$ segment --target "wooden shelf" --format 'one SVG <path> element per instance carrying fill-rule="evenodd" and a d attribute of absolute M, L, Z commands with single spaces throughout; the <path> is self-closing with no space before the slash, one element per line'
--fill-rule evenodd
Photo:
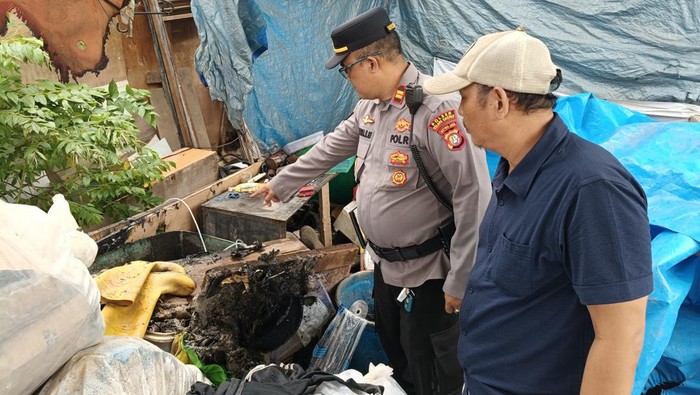
<path fill-rule="evenodd" d="M 179 20 L 192 18 L 192 14 L 190 11 L 189 13 L 181 14 L 172 13 L 172 14 L 163 16 L 163 20 L 167 22 L 170 21 L 174 21 Z"/>

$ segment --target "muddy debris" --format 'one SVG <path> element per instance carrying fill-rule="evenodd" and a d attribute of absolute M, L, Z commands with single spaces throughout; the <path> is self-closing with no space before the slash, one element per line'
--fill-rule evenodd
<path fill-rule="evenodd" d="M 190 325 L 190 321 L 193 310 L 192 301 L 192 297 L 180 297 L 172 295 L 162 295 L 157 304 L 148 326 L 148 332 L 172 333 L 184 331 Z"/>
<path fill-rule="evenodd" d="M 217 364 L 223 366 L 233 377 L 242 377 L 252 368 L 260 364 L 283 361 L 271 361 L 266 353 L 279 347 L 296 333 L 302 318 L 303 310 L 302 303 L 307 303 L 307 279 L 312 274 L 316 259 L 306 258 L 278 263 L 276 259 L 278 251 L 274 250 L 269 254 L 263 254 L 258 261 L 232 269 L 214 269 L 207 273 L 201 292 L 193 302 L 194 310 L 189 326 L 185 331 L 185 345 L 193 349 L 204 364 Z"/>

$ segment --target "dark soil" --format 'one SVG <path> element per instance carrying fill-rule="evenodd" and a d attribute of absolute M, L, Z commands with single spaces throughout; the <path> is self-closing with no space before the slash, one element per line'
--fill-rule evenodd
<path fill-rule="evenodd" d="M 295 333 L 301 319 L 300 308 L 303 296 L 307 293 L 307 281 L 316 260 L 308 259 L 279 263 L 275 261 L 276 251 L 270 254 L 263 254 L 258 262 L 245 265 L 237 269 L 216 269 L 208 272 L 201 292 L 194 302 L 194 312 L 189 326 L 186 330 L 186 346 L 191 347 L 205 364 L 217 364 L 223 366 L 231 376 L 241 378 L 253 367 L 259 364 L 280 361 L 269 361 L 265 353 L 284 342 Z"/>

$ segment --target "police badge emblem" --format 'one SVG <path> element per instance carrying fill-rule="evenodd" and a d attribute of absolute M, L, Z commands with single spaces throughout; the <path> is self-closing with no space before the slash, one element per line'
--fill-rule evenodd
<path fill-rule="evenodd" d="M 409 130 L 411 125 L 411 123 L 407 120 L 405 118 L 401 118 L 396 122 L 395 127 L 395 131 L 402 133 Z"/>
<path fill-rule="evenodd" d="M 395 171 L 394 171 L 391 178 L 394 185 L 401 186 L 405 184 L 407 180 L 407 176 L 404 170 L 397 170 Z"/>
<path fill-rule="evenodd" d="M 390 154 L 390 165 L 407 166 L 408 164 L 409 158 L 407 154 L 399 150 L 396 151 Z"/>

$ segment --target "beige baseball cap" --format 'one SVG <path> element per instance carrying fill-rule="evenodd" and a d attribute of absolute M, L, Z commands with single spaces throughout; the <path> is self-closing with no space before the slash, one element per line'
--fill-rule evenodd
<path fill-rule="evenodd" d="M 457 91 L 475 82 L 487 86 L 501 87 L 507 90 L 520 93 L 541 94 L 546 94 L 550 92 L 550 84 L 557 72 L 557 68 L 552 61 L 549 50 L 542 41 L 527 34 L 521 27 L 516 30 L 494 33 L 480 37 L 469 49 L 452 71 L 427 79 L 424 85 L 425 90 L 432 94 L 444 94 Z"/>

